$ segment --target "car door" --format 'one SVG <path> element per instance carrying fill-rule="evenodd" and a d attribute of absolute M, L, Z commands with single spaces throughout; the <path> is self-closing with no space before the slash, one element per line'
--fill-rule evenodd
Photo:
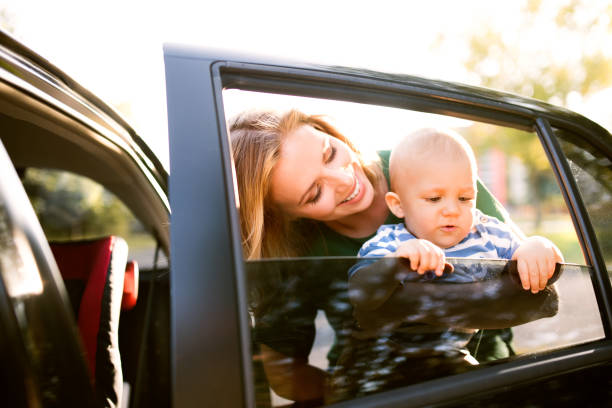
<path fill-rule="evenodd" d="M 2 340 L 2 385 L 5 403 L 11 406 L 92 406 L 96 404 L 93 389 L 89 382 L 89 375 L 65 288 L 46 239 L 4 147 L 0 144 L 0 234 L 0 284 Z"/>
<path fill-rule="evenodd" d="M 1 340 L 3 392 L 7 406 L 94 406 L 90 359 L 86 361 L 75 316 L 84 287 L 80 279 L 63 284 L 49 247 L 72 246 L 74 252 L 63 257 L 69 262 L 85 252 L 80 245 L 103 237 L 118 236 L 128 241 L 130 266 L 126 273 L 140 281 L 128 280 L 130 292 L 117 330 L 116 319 L 97 333 L 112 333 L 112 362 L 101 358 L 98 365 L 112 375 L 123 372 L 124 383 L 114 382 L 117 390 L 123 390 L 123 405 L 169 405 L 169 340 L 167 255 L 169 242 L 168 223 L 167 172 L 143 141 L 119 114 L 51 63 L 0 30 L 0 264 L 2 293 Z M 88 325 L 89 340 L 98 338 L 94 331 L 108 322 L 94 317 L 80 320 Z M 115 297 L 113 307 L 85 308 L 90 312 L 114 310 L 119 297 Z M 116 358 L 117 342 L 121 351 L 121 362 Z M 106 347 L 108 337 L 99 342 L 101 348 Z M 73 267 L 87 274 L 87 267 Z"/>
<path fill-rule="evenodd" d="M 345 273 L 356 259 L 328 258 L 245 262 L 241 248 L 237 195 L 227 125 L 229 115 L 268 103 L 267 95 L 277 95 L 279 108 L 297 104 L 314 111 L 339 109 L 335 101 L 354 105 L 348 119 L 367 128 L 364 144 L 390 131 L 382 126 L 388 112 L 400 113 L 400 121 L 438 124 L 449 119 L 471 137 L 469 141 L 485 150 L 480 176 L 489 187 L 501 181 L 494 194 L 509 196 L 506 206 L 515 208 L 511 218 L 521 220 L 532 231 L 543 231 L 559 244 L 571 263 L 564 266 L 558 282 L 559 309 L 552 318 L 540 319 L 511 329 L 512 342 L 521 348 L 505 357 L 482 362 L 476 370 L 396 383 L 389 387 L 379 387 L 376 381 L 363 380 L 367 387 L 335 398 L 321 397 L 302 406 L 338 403 L 353 406 L 406 406 L 479 404 L 509 406 L 523 405 L 546 406 L 563 402 L 572 403 L 584 400 L 595 403 L 609 398 L 609 366 L 612 357 L 609 258 L 607 242 L 611 168 L 610 134 L 598 125 L 574 113 L 533 100 L 477 88 L 407 76 L 378 73 L 362 70 L 294 63 L 166 45 L 165 54 L 171 165 L 170 199 L 172 208 L 171 253 L 173 402 L 175 406 L 282 406 L 293 402 L 278 396 L 268 369 L 262 369 L 259 338 L 252 307 L 253 284 L 275 274 L 296 276 L 287 302 L 280 304 L 275 314 L 291 325 L 292 311 L 287 305 L 308 308 L 308 333 L 316 332 L 308 362 L 332 376 L 344 367 L 331 358 L 344 324 L 350 324 L 355 315 L 348 298 Z M 380 356 L 372 347 L 359 375 L 373 368 L 379 373 L 393 371 L 394 366 L 374 364 Z M 537 152 L 534 156 L 501 172 L 499 163 L 512 162 L 517 150 Z M 530 187 L 509 184 L 504 180 L 522 172 Z M 500 300 L 507 311 L 520 307 L 512 297 Z M 380 119 L 369 125 L 363 119 L 383 109 Z M 343 340 L 356 337 L 349 330 Z M 298 312 L 297 321 L 306 317 Z"/>

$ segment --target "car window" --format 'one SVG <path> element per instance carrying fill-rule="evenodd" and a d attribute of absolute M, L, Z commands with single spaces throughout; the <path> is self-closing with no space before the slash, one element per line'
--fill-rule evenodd
<path fill-rule="evenodd" d="M 157 242 L 132 213 L 112 192 L 90 179 L 67 171 L 36 168 L 27 168 L 20 171 L 23 185 L 46 235 L 48 241 L 65 241 L 97 238 L 108 235 L 118 235 L 127 241 L 131 259 L 136 260 L 141 268 L 148 269 L 152 266 Z"/>
<path fill-rule="evenodd" d="M 570 132 L 559 130 L 554 131 L 559 138 L 561 147 L 567 158 L 572 173 L 584 202 L 597 238 L 608 272 L 612 274 L 612 163 L 607 152 L 594 146 L 594 145 Z"/>
<path fill-rule="evenodd" d="M 548 238 L 562 251 L 567 264 L 557 270 L 554 284 L 535 296 L 523 290 L 517 282 L 514 264 L 503 261 L 454 260 L 456 270 L 479 276 L 477 284 L 456 285 L 440 280 L 406 282 L 400 289 L 406 294 L 381 308 L 359 309 L 354 305 L 360 294 L 348 286 L 348 273 L 358 261 L 356 252 L 339 257 L 276 259 L 245 262 L 252 324 L 254 383 L 258 406 L 280 406 L 293 401 L 315 400 L 319 404 L 333 403 L 485 367 L 493 361 L 506 361 L 604 338 L 604 333 L 590 276 L 592 268 L 586 264 L 568 209 L 536 132 L 420 112 L 361 104 L 232 90 L 225 90 L 224 107 L 227 119 L 244 110 L 268 107 L 280 110 L 296 108 L 308 114 L 322 114 L 362 150 L 374 154 L 389 151 L 403 135 L 423 127 L 451 128 L 464 137 L 475 151 L 480 179 L 502 205 L 512 221 L 526 236 L 538 235 Z M 608 242 L 609 222 L 609 161 L 603 165 L 606 172 L 594 171 L 583 177 L 580 160 L 571 158 L 576 177 L 592 179 L 580 187 L 594 200 L 588 200 L 590 215 L 603 224 L 596 228 L 600 242 Z M 374 263 L 370 267 L 374 276 L 406 267 L 394 259 L 391 264 Z M 378 289 L 375 281 L 370 290 L 361 289 L 368 297 Z M 593 154 L 572 147 L 572 152 L 585 157 Z M 478 314 L 481 320 L 470 321 Z"/>

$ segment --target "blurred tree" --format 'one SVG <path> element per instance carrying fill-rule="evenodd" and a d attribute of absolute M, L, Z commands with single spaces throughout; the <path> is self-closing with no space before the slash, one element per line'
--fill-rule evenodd
<path fill-rule="evenodd" d="M 523 18 L 512 31 L 489 25 L 477 27 L 469 39 L 469 55 L 464 63 L 469 71 L 475 73 L 482 86 L 531 97 L 570 108 L 594 93 L 612 86 L 612 3 L 583 0 L 555 1 L 527 0 L 523 7 Z M 507 137 L 503 137 L 506 151 L 521 158 L 528 170 L 529 183 L 536 210 L 536 228 L 541 218 L 542 204 L 550 190 L 547 186 L 555 182 L 550 171 L 550 166 L 542 152 L 539 142 L 532 134 L 506 129 Z M 475 126 L 470 139 L 477 149 L 488 148 L 485 133 L 492 128 Z"/>
<path fill-rule="evenodd" d="M 524 11 L 525 18 L 514 33 L 501 32 L 494 27 L 484 27 L 474 34 L 470 41 L 470 54 L 466 62 L 467 68 L 478 74 L 484 86 L 516 93 L 557 104 L 567 106 L 570 99 L 599 91 L 612 85 L 612 4 L 582 0 L 572 0 L 566 4 L 548 1 L 531 0 L 526 3 Z M 544 43 L 545 47 L 537 46 Z"/>
<path fill-rule="evenodd" d="M 15 28 L 13 24 L 13 16 L 6 9 L 2 8 L 0 8 L 0 29 L 1 29 L 12 34 L 15 30 Z"/>
<path fill-rule="evenodd" d="M 86 178 L 62 171 L 35 169 L 27 169 L 22 180 L 24 187 L 37 214 L 48 240 L 85 239 L 93 238 L 113 234 L 128 237 L 134 218 L 128 209 L 113 195 L 98 184 Z"/>

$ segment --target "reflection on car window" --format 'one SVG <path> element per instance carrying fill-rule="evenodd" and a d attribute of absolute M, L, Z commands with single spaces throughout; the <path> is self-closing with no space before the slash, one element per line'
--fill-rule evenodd
<path fill-rule="evenodd" d="M 595 231 L 608 271 L 612 274 L 612 160 L 602 151 L 581 138 L 568 132 L 557 130 L 555 134 L 559 135 L 560 144 L 566 156 Z"/>
<path fill-rule="evenodd" d="M 119 199 L 101 185 L 87 178 L 64 171 L 33 168 L 27 168 L 22 172 L 22 182 L 48 240 L 55 241 L 90 239 L 108 235 L 117 235 L 123 237 L 128 243 L 131 259 L 136 260 L 142 269 L 152 266 L 156 243 L 150 234 Z"/>
<path fill-rule="evenodd" d="M 16 298 L 22 296 L 41 293 L 43 286 L 35 260 L 28 242 L 22 231 L 12 227 L 4 203 L 0 200 L 0 274 L 9 296 Z"/>
<path fill-rule="evenodd" d="M 252 335 L 257 350 L 272 349 L 285 357 L 275 362 L 278 368 L 284 365 L 286 370 L 303 360 L 327 374 L 323 404 L 328 404 L 476 369 L 487 362 L 478 360 L 482 349 L 468 350 L 470 340 L 483 339 L 488 330 L 473 330 L 474 327 L 499 328 L 522 324 L 514 329 L 513 347 L 518 355 L 569 346 L 604 337 L 596 303 L 588 301 L 592 294 L 589 267 L 567 264 L 558 269 L 553 279 L 561 292 L 572 291 L 577 295 L 560 298 L 552 285 L 536 296 L 521 289 L 512 262 L 497 260 L 451 259 L 457 271 L 475 271 L 478 281 L 470 283 L 450 283 L 443 278 L 429 279 L 415 275 L 397 291 L 405 291 L 405 296 L 390 307 L 373 310 L 359 310 L 352 301 L 358 293 L 349 292 L 346 273 L 357 261 L 353 258 L 306 258 L 299 260 L 275 260 L 247 262 L 246 269 L 250 283 L 250 301 L 254 316 Z M 264 406 L 270 402 L 269 390 L 262 386 L 271 382 L 272 388 L 283 389 L 282 381 L 293 381 L 287 371 L 283 375 L 259 368 L 263 354 L 256 352 L 253 356 L 258 405 Z M 401 268 L 401 262 L 393 258 L 386 258 L 373 265 L 379 268 Z M 312 315 L 319 309 L 326 317 Z"/>

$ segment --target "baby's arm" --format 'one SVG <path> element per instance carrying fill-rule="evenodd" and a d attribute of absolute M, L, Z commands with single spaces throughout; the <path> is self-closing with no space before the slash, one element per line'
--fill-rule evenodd
<path fill-rule="evenodd" d="M 405 268 L 398 268 L 398 264 L 392 259 L 386 262 L 381 258 L 397 257 L 403 257 L 409 259 L 412 269 L 423 275 L 427 270 L 434 270 L 437 275 L 441 276 L 445 263 L 445 258 L 442 250 L 429 241 L 412 239 L 399 245 L 396 249 L 382 244 L 379 240 L 372 240 L 364 245 L 359 253 L 359 257 L 381 257 L 379 261 L 375 262 L 369 259 L 358 262 L 349 272 L 349 294 L 352 305 L 361 310 L 374 310 L 384 304 L 396 290 L 405 277 Z"/>
<path fill-rule="evenodd" d="M 437 276 L 441 276 L 443 274 L 445 263 L 445 256 L 443 250 L 429 241 L 422 239 L 412 239 L 401 244 L 395 252 L 386 256 L 402 257 L 410 260 L 410 267 L 419 274 L 423 274 L 429 271 L 434 271 Z"/>
<path fill-rule="evenodd" d="M 547 282 L 552 276 L 554 272 L 556 263 L 564 262 L 563 256 L 558 248 L 549 240 L 543 237 L 537 236 L 532 236 L 523 241 L 513 254 L 512 259 L 517 261 L 517 267 L 523 288 L 526 290 L 531 290 L 532 293 L 536 293 L 545 288 Z"/>

